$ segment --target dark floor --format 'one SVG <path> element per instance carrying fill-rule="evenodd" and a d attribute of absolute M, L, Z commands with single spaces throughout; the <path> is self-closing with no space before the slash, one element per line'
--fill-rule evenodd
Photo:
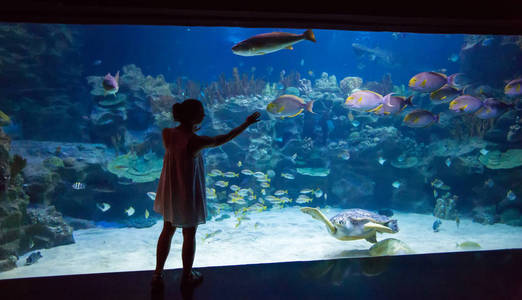
<path fill-rule="evenodd" d="M 164 292 L 159 294 L 151 293 L 149 283 L 152 271 L 114 273 L 5 280 L 0 281 L 0 299 L 96 299 L 198 299 L 383 299 L 522 299 L 522 250 L 502 250 L 500 251 L 487 251 L 371 258 L 361 258 L 308 262 L 299 262 L 203 268 L 198 269 L 204 274 L 204 282 L 194 290 L 180 291 L 178 277 L 181 270 L 170 270 L 166 272 L 166 286 Z"/>

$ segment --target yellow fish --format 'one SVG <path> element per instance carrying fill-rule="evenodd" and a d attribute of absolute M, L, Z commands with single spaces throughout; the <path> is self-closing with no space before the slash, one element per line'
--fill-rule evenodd
<path fill-rule="evenodd" d="M 281 117 L 287 117 L 289 118 L 294 117 L 300 114 L 305 110 L 309 112 L 313 113 L 313 106 L 314 100 L 305 103 L 304 100 L 294 95 L 282 95 L 268 104 L 266 110 L 271 114 Z"/>
<path fill-rule="evenodd" d="M 149 212 L 146 208 L 145 213 L 145 218 L 148 219 L 149 217 Z"/>
<path fill-rule="evenodd" d="M 132 216 L 135 212 L 135 210 L 131 205 L 129 208 L 124 211 L 128 216 Z"/>

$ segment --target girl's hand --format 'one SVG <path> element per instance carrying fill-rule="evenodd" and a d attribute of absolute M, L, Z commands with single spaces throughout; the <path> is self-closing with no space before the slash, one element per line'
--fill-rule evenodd
<path fill-rule="evenodd" d="M 246 121 L 247 125 L 250 125 L 255 123 L 259 121 L 260 113 L 258 112 L 256 112 L 251 115 L 247 117 Z"/>

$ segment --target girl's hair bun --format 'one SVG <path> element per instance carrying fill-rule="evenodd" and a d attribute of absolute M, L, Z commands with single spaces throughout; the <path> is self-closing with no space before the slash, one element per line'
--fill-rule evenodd
<path fill-rule="evenodd" d="M 198 119 L 200 115 L 203 111 L 203 107 L 202 103 L 198 100 L 194 99 L 187 99 L 181 103 L 177 103 L 173 104 L 172 109 L 172 113 L 174 120 L 183 123 L 189 123 L 187 124 L 194 123 Z"/>

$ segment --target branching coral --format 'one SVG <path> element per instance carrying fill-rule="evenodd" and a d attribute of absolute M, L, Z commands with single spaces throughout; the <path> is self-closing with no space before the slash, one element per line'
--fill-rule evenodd
<path fill-rule="evenodd" d="M 293 71 L 288 74 L 287 75 L 285 70 L 282 70 L 280 74 L 280 83 L 286 88 L 291 87 L 295 87 L 299 86 L 300 81 L 301 77 L 299 72 L 295 71 Z"/>
<path fill-rule="evenodd" d="M 472 137 L 478 137 L 482 138 L 489 129 L 493 128 L 495 120 L 496 119 L 484 120 L 477 118 L 472 115 L 464 115 L 458 118 L 454 118 L 452 121 L 453 125 L 449 126 L 451 128 L 450 133 L 452 137 L 458 140 L 466 140 Z"/>
<path fill-rule="evenodd" d="M 244 96 L 248 96 L 257 94 L 261 94 L 266 85 L 265 81 L 255 78 L 253 73 L 249 78 L 248 74 L 240 74 L 237 68 L 233 68 L 233 75 L 232 79 L 227 79 L 224 74 L 220 74 L 218 81 L 210 83 L 203 91 L 203 99 L 205 103 L 210 104 L 220 103 L 231 97 L 243 95 Z"/>
<path fill-rule="evenodd" d="M 180 101 L 181 101 L 187 98 L 199 98 L 201 95 L 201 84 L 191 80 L 187 80 L 181 77 L 178 77 L 175 83 L 172 88 L 174 97 Z"/>

